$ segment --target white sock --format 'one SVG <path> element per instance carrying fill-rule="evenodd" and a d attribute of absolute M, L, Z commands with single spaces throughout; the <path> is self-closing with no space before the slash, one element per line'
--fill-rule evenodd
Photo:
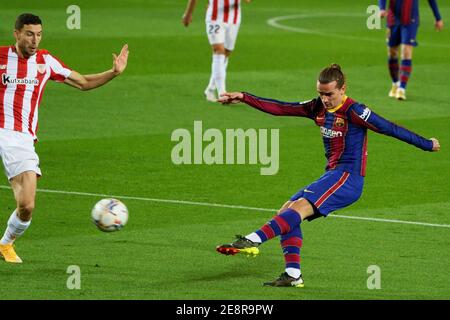
<path fill-rule="evenodd" d="M 214 54 L 213 57 L 211 64 L 211 74 L 208 86 L 207 86 L 206 90 L 215 90 L 216 88 L 214 77 L 214 71 L 213 73 L 214 67 Z"/>
<path fill-rule="evenodd" d="M 292 277 L 297 279 L 298 278 L 299 278 L 301 274 L 301 270 L 296 268 L 286 268 L 285 270 L 288 275 Z"/>
<path fill-rule="evenodd" d="M 227 69 L 229 58 L 227 57 L 225 57 L 224 66 L 225 64 L 225 71 L 226 73 Z"/>
<path fill-rule="evenodd" d="M 225 66 L 225 55 L 218 54 L 214 54 L 213 56 L 212 73 L 217 90 L 219 95 L 225 92 L 226 92 L 225 85 L 225 79 L 226 75 Z"/>
<path fill-rule="evenodd" d="M 9 219 L 7 224 L 7 228 L 1 240 L 0 239 L 0 244 L 10 244 L 14 242 L 14 240 L 21 236 L 29 226 L 31 224 L 31 220 L 26 222 L 22 221 L 17 215 L 15 210 L 11 215 Z"/>
<path fill-rule="evenodd" d="M 259 243 L 263 242 L 262 241 L 258 234 L 254 233 L 252 233 L 244 237 L 253 242 Z"/>
<path fill-rule="evenodd" d="M 224 81 L 223 79 L 224 87 L 224 92 L 226 92 L 226 81 L 227 73 L 228 59 L 229 61 L 228 57 L 225 56 L 224 65 Z"/>
<path fill-rule="evenodd" d="M 206 90 L 215 90 L 216 88 L 216 86 L 213 72 L 211 72 L 211 74 L 208 86 L 207 86 Z M 225 57 L 225 63 L 224 61 L 225 69 L 225 77 L 226 79 L 226 74 L 228 63 L 228 57 Z"/>
<path fill-rule="evenodd" d="M 213 71 L 211 71 L 211 74 L 208 86 L 207 86 L 206 90 L 214 90 L 216 89 L 215 78 L 214 80 L 214 75 Z M 228 63 L 228 57 L 225 57 L 225 71 L 226 71 Z M 214 70 L 214 56 L 213 54 L 213 59 L 211 69 L 212 70 Z"/>
<path fill-rule="evenodd" d="M 213 73 L 211 71 L 211 75 L 208 86 L 207 86 L 206 90 L 215 90 L 216 88 L 215 84 L 214 77 Z"/>

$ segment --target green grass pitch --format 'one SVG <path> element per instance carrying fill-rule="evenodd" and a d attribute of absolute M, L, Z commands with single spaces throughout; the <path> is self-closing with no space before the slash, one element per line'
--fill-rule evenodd
<path fill-rule="evenodd" d="M 85 75 L 110 69 L 112 52 L 118 52 L 125 42 L 131 47 L 128 68 L 123 75 L 102 88 L 88 92 L 81 92 L 60 84 L 48 83 L 40 111 L 39 142 L 36 146 L 44 176 L 40 181 L 32 227 L 15 244 L 24 264 L 10 265 L 0 261 L 0 299 L 294 299 L 449 299 L 450 226 L 450 116 L 448 83 L 450 66 L 450 27 L 440 33 L 434 31 L 432 13 L 426 1 L 421 2 L 421 25 L 413 61 L 414 67 L 408 89 L 408 101 L 401 103 L 387 97 L 390 84 L 386 63 L 385 30 L 368 30 L 366 8 L 375 1 L 256 0 L 243 6 L 243 20 L 235 52 L 230 60 L 228 72 L 228 91 L 244 90 L 263 96 L 289 101 L 307 100 L 315 96 L 315 79 L 320 69 L 334 61 L 341 64 L 348 79 L 348 94 L 385 117 L 427 137 L 438 137 L 443 149 L 438 153 L 427 153 L 394 139 L 370 132 L 368 167 L 364 192 L 360 201 L 335 215 L 419 222 L 442 225 L 432 226 L 329 217 L 303 224 L 302 270 L 306 285 L 303 289 L 262 287 L 262 283 L 279 275 L 285 268 L 278 241 L 265 243 L 258 258 L 221 256 L 215 252 L 215 246 L 232 240 L 235 233 L 247 234 L 266 222 L 275 212 L 153 201 L 148 199 L 164 199 L 276 209 L 301 187 L 313 181 L 322 174 L 325 163 L 319 129 L 307 119 L 273 117 L 244 106 L 226 107 L 205 102 L 202 93 L 209 79 L 211 55 L 204 24 L 204 1 L 199 1 L 192 26 L 185 29 L 180 20 L 186 4 L 181 0 L 77 1 L 81 9 L 81 30 L 68 30 L 66 9 L 74 1 L 62 0 L 27 1 L 2 3 L 0 14 L 0 45 L 13 44 L 12 29 L 16 15 L 26 11 L 40 15 L 44 22 L 44 36 L 41 47 L 49 50 L 71 67 Z M 276 176 L 259 175 L 260 165 L 174 165 L 171 161 L 171 133 L 178 128 L 192 129 L 194 120 L 202 120 L 204 128 L 280 128 L 280 170 Z M 116 195 L 129 207 L 130 221 L 122 231 L 108 234 L 98 231 L 90 221 L 90 209 L 102 196 L 73 194 L 68 192 Z M 15 204 L 7 180 L 3 178 L 0 190 L 0 229 L 1 233 Z M 67 268 L 72 265 L 80 266 L 81 290 L 67 290 Z M 381 289 L 369 290 L 367 267 L 378 265 L 381 271 Z M 291 30 L 275 28 L 267 23 L 271 18 L 295 15 L 299 17 L 278 22 Z M 450 21 L 450 3 L 438 1 L 444 21 Z M 43 190 L 57 190 L 63 193 L 50 193 Z"/>

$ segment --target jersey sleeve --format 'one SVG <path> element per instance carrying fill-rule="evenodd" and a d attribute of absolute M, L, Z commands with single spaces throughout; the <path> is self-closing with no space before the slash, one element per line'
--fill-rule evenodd
<path fill-rule="evenodd" d="M 69 76 L 72 71 L 71 69 L 67 67 L 64 63 L 55 57 L 50 54 L 48 54 L 46 59 L 48 64 L 49 64 L 51 72 L 50 79 L 58 82 L 62 82 Z"/>
<path fill-rule="evenodd" d="M 380 10 L 385 10 L 386 8 L 386 0 L 380 0 L 378 1 Z"/>
<path fill-rule="evenodd" d="M 436 0 L 428 0 L 428 2 L 432 10 L 435 17 L 436 21 L 438 21 L 442 19 L 440 14 Z"/>
<path fill-rule="evenodd" d="M 313 119 L 314 115 L 313 110 L 316 103 L 316 99 L 311 100 L 303 102 L 284 102 L 276 100 L 258 97 L 249 93 L 243 92 L 244 95 L 243 102 L 257 109 L 270 114 L 280 116 L 292 116 L 307 117 Z"/>
<path fill-rule="evenodd" d="M 365 127 L 379 133 L 394 137 L 402 141 L 406 142 L 426 151 L 432 151 L 433 145 L 432 141 L 421 136 L 385 119 L 373 112 L 366 106 L 359 104 L 353 104 L 348 110 L 348 115 L 351 122 L 360 126 Z"/>

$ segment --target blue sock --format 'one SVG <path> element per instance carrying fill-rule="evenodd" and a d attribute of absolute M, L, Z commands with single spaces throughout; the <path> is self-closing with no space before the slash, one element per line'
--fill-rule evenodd
<path fill-rule="evenodd" d="M 282 249 L 285 261 L 285 266 L 287 273 L 295 278 L 299 277 L 301 273 L 300 264 L 300 251 L 302 244 L 303 238 L 300 225 L 293 229 L 288 233 L 280 236 L 280 242 Z"/>
<path fill-rule="evenodd" d="M 406 89 L 407 84 L 412 71 L 412 60 L 409 59 L 405 59 L 401 61 L 400 74 L 400 83 L 401 81 L 400 87 L 404 89 Z"/>
<path fill-rule="evenodd" d="M 255 232 L 261 239 L 261 243 L 271 239 L 279 235 L 283 235 L 288 233 L 292 230 L 299 226 L 301 222 L 301 218 L 300 214 L 296 211 L 292 209 L 287 209 L 280 214 L 273 217 L 274 218 Z"/>

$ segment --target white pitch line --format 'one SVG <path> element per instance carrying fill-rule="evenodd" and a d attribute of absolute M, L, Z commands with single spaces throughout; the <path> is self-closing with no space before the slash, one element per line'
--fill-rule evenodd
<path fill-rule="evenodd" d="M 151 198 L 117 195 L 113 195 L 83 192 L 67 191 L 44 189 L 37 189 L 37 192 L 59 194 L 83 196 L 107 198 L 112 198 L 133 200 L 177 204 L 190 205 L 236 209 L 241 209 L 254 211 L 277 212 L 279 209 L 274 209 L 254 207 L 238 205 L 219 204 L 217 203 L 200 202 L 180 200 Z M 357 220 L 363 220 L 377 222 L 397 223 L 433 227 L 450 228 L 450 225 L 442 224 L 436 224 L 412 221 L 397 220 L 354 216 L 334 215 L 329 215 L 329 217 L 350 219 Z M 10 189 L 12 187 L 0 185 L 0 189 Z"/>
<path fill-rule="evenodd" d="M 363 37 L 359 37 L 341 34 L 330 33 L 311 29 L 295 27 L 286 26 L 278 22 L 281 21 L 320 17 L 361 17 L 364 15 L 357 14 L 353 14 L 323 13 L 318 13 L 316 14 L 303 14 L 283 16 L 275 17 L 267 20 L 268 25 L 277 28 L 293 32 L 311 34 L 323 36 L 333 37 L 347 39 L 367 41 L 374 42 L 382 42 L 382 39 L 375 39 Z"/>
<path fill-rule="evenodd" d="M 37 189 L 38 192 L 46 193 L 63 194 L 71 195 L 86 196 L 108 198 L 125 199 L 141 201 L 145 201 L 167 203 L 180 204 L 193 205 L 214 207 L 218 207 L 236 209 L 243 209 L 257 211 L 277 211 L 277 209 L 272 209 L 253 207 L 244 206 L 236 205 L 231 205 L 211 203 L 190 201 L 167 199 L 149 198 L 119 195 L 115 195 L 103 194 L 80 192 L 55 190 L 45 189 Z M 12 189 L 8 186 L 4 186 L 0 185 L 0 189 Z"/>
<path fill-rule="evenodd" d="M 425 226 L 433 227 L 437 227 L 450 228 L 450 225 L 442 224 L 436 224 L 420 222 L 391 219 L 372 218 L 368 217 L 349 216 L 337 215 L 329 215 L 332 217 L 339 218 L 343 218 L 359 220 L 363 220 L 379 222 L 385 222 L 394 223 L 407 224 Z"/>
<path fill-rule="evenodd" d="M 342 34 L 316 30 L 304 28 L 287 26 L 280 23 L 282 21 L 288 20 L 305 19 L 312 18 L 335 17 L 367 17 L 367 15 L 361 14 L 337 13 L 307 13 L 303 14 L 273 17 L 267 20 L 267 24 L 275 28 L 281 29 L 293 32 L 309 34 L 336 38 L 358 40 L 363 41 L 376 42 L 380 43 L 385 42 L 385 39 L 377 39 L 365 37 L 361 37 Z M 450 48 L 450 45 L 419 42 L 421 46 L 436 47 L 446 48 Z"/>

